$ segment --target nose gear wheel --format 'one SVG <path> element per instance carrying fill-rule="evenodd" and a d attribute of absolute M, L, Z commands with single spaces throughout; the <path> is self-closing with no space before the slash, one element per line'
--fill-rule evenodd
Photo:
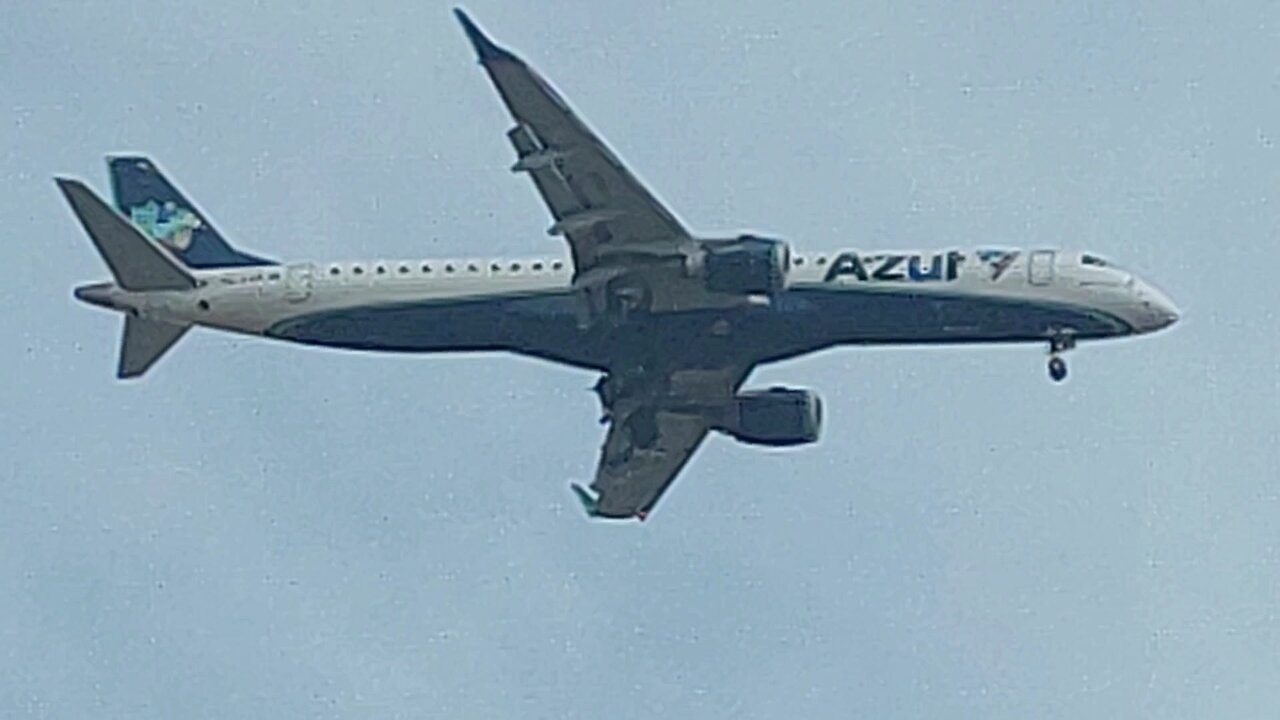
<path fill-rule="evenodd" d="M 1066 333 L 1056 334 L 1050 338 L 1048 369 L 1049 376 L 1055 382 L 1062 382 L 1068 377 L 1068 366 L 1062 355 L 1075 347 L 1076 343 L 1074 335 Z"/>

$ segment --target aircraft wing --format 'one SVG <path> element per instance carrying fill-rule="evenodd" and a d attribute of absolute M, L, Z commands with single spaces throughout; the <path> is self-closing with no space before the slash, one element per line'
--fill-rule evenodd
<path fill-rule="evenodd" d="M 628 170 L 611 150 L 579 119 L 560 96 L 536 71 L 510 52 L 493 44 L 463 12 L 455 10 L 482 63 L 517 124 L 508 134 L 519 158 L 512 170 L 528 172 L 555 220 L 548 233 L 568 238 L 579 275 L 597 266 L 603 256 L 616 252 L 636 256 L 669 256 L 681 254 L 682 244 L 691 237 L 682 225 Z"/>
<path fill-rule="evenodd" d="M 645 519 L 714 426 L 717 415 L 726 405 L 750 372 L 750 366 L 707 370 L 678 370 L 655 377 L 630 378 L 630 382 L 644 385 L 648 391 L 635 397 L 623 397 L 612 403 L 609 429 L 602 448 L 595 478 L 588 491 L 575 485 L 574 489 L 590 515 L 599 517 Z"/>

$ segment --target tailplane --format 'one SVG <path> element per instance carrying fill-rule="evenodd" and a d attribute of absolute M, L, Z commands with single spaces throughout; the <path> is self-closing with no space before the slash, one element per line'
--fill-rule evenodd
<path fill-rule="evenodd" d="M 199 210 L 164 175 L 151 159 L 140 155 L 120 155 L 107 158 L 116 208 L 148 236 L 165 246 L 187 267 L 201 269 L 244 266 L 273 265 L 273 261 L 242 252 L 233 248 Z"/>
<path fill-rule="evenodd" d="M 123 379 L 138 377 L 144 373 L 190 329 L 191 324 L 178 324 L 126 314 L 117 373 L 117 377 Z"/>
<path fill-rule="evenodd" d="M 108 206 L 82 182 L 58 177 L 57 184 L 71 206 L 78 219 L 121 288 L 132 291 L 173 290 L 189 289 L 196 286 L 195 279 L 169 255 L 154 245 L 133 226 Z"/>
<path fill-rule="evenodd" d="M 196 281 L 176 260 L 108 206 L 84 184 L 74 180 L 59 178 L 57 183 L 86 232 L 109 268 L 118 287 L 125 291 L 137 293 L 153 291 L 181 291 L 196 288 Z M 174 323 L 136 315 L 129 305 L 118 303 L 113 299 L 114 290 L 107 282 L 78 288 L 75 295 L 88 303 L 126 311 L 117 375 L 121 378 L 138 377 L 153 365 L 190 327 L 190 323 Z"/>

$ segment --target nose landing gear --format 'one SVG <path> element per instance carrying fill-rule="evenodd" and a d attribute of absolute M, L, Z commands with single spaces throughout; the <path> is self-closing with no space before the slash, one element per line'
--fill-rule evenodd
<path fill-rule="evenodd" d="M 1049 375 L 1054 382 L 1062 382 L 1067 377 L 1068 371 L 1067 365 L 1064 359 L 1060 357 L 1054 356 L 1049 359 L 1048 366 Z"/>
<path fill-rule="evenodd" d="M 1053 336 L 1050 340 L 1048 370 L 1050 378 L 1055 382 L 1061 382 L 1065 380 L 1068 374 L 1067 364 L 1061 355 L 1075 347 L 1075 338 L 1071 335 L 1063 334 Z"/>

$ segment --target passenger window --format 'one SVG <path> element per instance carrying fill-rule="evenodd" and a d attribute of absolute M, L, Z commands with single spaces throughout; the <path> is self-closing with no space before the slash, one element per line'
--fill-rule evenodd
<path fill-rule="evenodd" d="M 532 270 L 537 271 L 541 271 L 543 268 L 543 264 L 540 262 L 535 262 L 532 266 Z"/>

